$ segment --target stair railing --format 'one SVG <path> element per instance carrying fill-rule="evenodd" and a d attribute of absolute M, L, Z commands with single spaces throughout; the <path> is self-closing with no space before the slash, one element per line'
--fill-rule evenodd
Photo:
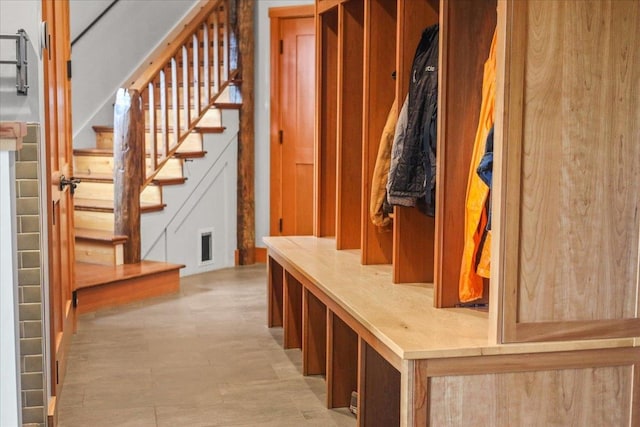
<path fill-rule="evenodd" d="M 129 236 L 125 251 L 125 264 L 140 261 L 139 222 L 139 193 L 118 194 L 119 182 L 130 181 L 122 187 L 141 189 L 151 183 L 162 167 L 178 149 L 180 145 L 195 128 L 208 109 L 214 105 L 227 86 L 232 83 L 238 73 L 234 37 L 230 32 L 228 0 L 201 1 L 200 9 L 195 16 L 164 49 L 157 54 L 127 88 L 118 91 L 114 112 L 114 173 L 116 192 L 114 203 L 115 229 Z M 136 228 L 138 236 L 130 235 Z"/>

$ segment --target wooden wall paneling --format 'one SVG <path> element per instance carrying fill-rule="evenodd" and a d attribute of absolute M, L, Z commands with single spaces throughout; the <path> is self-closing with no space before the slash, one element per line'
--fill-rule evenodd
<path fill-rule="evenodd" d="M 358 335 L 336 315 L 329 309 L 327 317 L 327 366 L 326 370 L 327 392 L 327 405 L 329 408 L 348 407 L 350 403 L 351 393 L 358 390 Z"/>
<path fill-rule="evenodd" d="M 400 373 L 363 340 L 360 340 L 359 370 L 360 374 L 358 411 L 359 425 L 366 426 L 372 425 L 381 426 L 400 426 L 400 390 L 401 380 Z"/>
<path fill-rule="evenodd" d="M 502 183 L 500 220 L 505 231 L 515 230 L 515 234 L 506 237 L 500 259 L 505 271 L 517 272 L 515 278 L 504 276 L 505 320 L 505 341 L 563 340 L 569 335 L 574 338 L 638 337 L 640 329 L 638 314 L 638 270 L 640 217 L 640 146 L 637 142 L 640 111 L 640 68 L 631 66 L 640 59 L 640 5 L 635 2 L 609 0 L 590 4 L 531 2 L 511 8 L 512 17 L 525 25 L 509 27 L 506 36 L 522 40 L 504 54 L 512 63 L 504 97 L 512 115 L 522 117 L 520 131 L 502 125 L 509 133 L 509 148 L 520 156 L 507 152 L 500 180 L 517 175 L 522 177 L 519 188 L 512 188 L 510 182 Z M 521 103 L 509 102 L 510 90 L 525 93 Z"/>
<path fill-rule="evenodd" d="M 304 287 L 302 297 L 303 311 L 302 315 L 303 329 L 302 333 L 303 371 L 303 375 L 322 375 L 326 373 L 326 347 L 327 325 L 327 307 L 307 289 Z"/>
<path fill-rule="evenodd" d="M 434 231 L 435 223 L 434 219 L 423 214 L 416 209 L 398 206 L 394 208 L 393 252 L 393 283 L 428 282 L 433 282 L 434 258 Z M 432 0 L 399 0 L 398 5 L 397 36 L 396 95 L 399 109 L 408 93 L 410 75 L 415 51 L 424 29 L 429 26 L 439 22 L 439 4 Z"/>
<path fill-rule="evenodd" d="M 430 382 L 427 373 L 428 360 L 417 360 L 410 363 L 412 384 L 410 384 L 411 389 L 407 390 L 410 400 L 407 404 L 409 409 L 406 414 L 401 415 L 407 417 L 407 425 L 421 426 L 425 426 L 429 425 L 429 404 L 431 399 L 429 385 Z"/>
<path fill-rule="evenodd" d="M 360 249 L 361 239 L 362 155 L 362 120 L 364 41 L 364 3 L 360 1 L 352 1 L 340 5 L 339 12 L 338 76 L 337 153 L 337 199 L 336 240 L 337 249 Z"/>
<path fill-rule="evenodd" d="M 284 273 L 283 299 L 283 326 L 284 332 L 283 345 L 285 349 L 296 348 L 302 348 L 302 284 L 285 270 Z"/>
<path fill-rule="evenodd" d="M 635 369 L 640 350 L 636 348 L 613 349 L 519 355 L 511 355 L 420 361 L 416 372 L 420 377 L 416 384 L 429 383 L 429 425 L 527 425 L 556 423 L 562 425 L 638 425 L 631 422 L 638 411 L 632 404 L 632 393 L 637 389 Z M 497 404 L 489 404 L 485 396 L 491 396 Z"/>
<path fill-rule="evenodd" d="M 318 45 L 317 70 L 317 102 L 316 135 L 317 139 L 315 165 L 315 207 L 314 236 L 335 236 L 336 208 L 336 177 L 337 101 L 338 33 L 338 13 L 337 8 L 333 8 L 317 16 L 317 41 Z"/>
<path fill-rule="evenodd" d="M 276 262 L 273 258 L 269 256 L 267 264 L 268 290 L 268 327 L 283 326 L 283 294 L 284 272 L 282 266 Z"/>
<path fill-rule="evenodd" d="M 437 182 L 436 199 L 435 249 L 434 302 L 437 307 L 452 307 L 459 303 L 458 288 L 463 245 L 466 192 L 471 158 L 478 122 L 482 96 L 483 68 L 488 56 L 497 19 L 496 12 L 496 0 L 461 0 L 442 2 L 440 13 L 440 43 Z"/>
<path fill-rule="evenodd" d="M 371 183 L 381 136 L 390 109 L 395 97 L 395 82 L 392 77 L 396 67 L 395 61 L 396 47 L 396 27 L 397 11 L 396 0 L 365 0 L 364 60 L 363 141 L 362 186 L 362 263 L 366 265 L 371 264 L 390 264 L 392 260 L 393 240 L 392 232 L 382 231 L 371 223 L 368 214 L 371 195 Z"/>

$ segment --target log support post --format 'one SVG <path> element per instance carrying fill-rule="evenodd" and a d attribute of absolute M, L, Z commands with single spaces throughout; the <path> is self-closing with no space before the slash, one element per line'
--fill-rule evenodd
<path fill-rule="evenodd" d="M 255 263 L 255 186 L 254 181 L 255 167 L 254 144 L 255 131 L 254 118 L 254 0 L 231 0 L 237 2 L 237 32 L 239 47 L 239 62 L 241 73 L 242 106 L 240 112 L 240 127 L 238 139 L 238 169 L 237 220 L 238 264 L 246 265 Z"/>
<path fill-rule="evenodd" d="M 114 111 L 114 130 L 113 139 L 114 161 L 114 233 L 128 236 L 124 249 L 124 264 L 130 264 L 140 262 L 141 258 L 140 216 L 140 194 L 143 177 L 143 167 L 144 121 L 140 94 L 135 90 L 118 89 Z"/>

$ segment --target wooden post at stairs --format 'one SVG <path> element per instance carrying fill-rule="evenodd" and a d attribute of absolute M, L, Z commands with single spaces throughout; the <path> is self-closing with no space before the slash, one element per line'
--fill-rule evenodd
<path fill-rule="evenodd" d="M 254 120 L 254 0 L 237 0 L 238 28 L 239 56 L 241 79 L 242 105 L 240 111 L 240 129 L 238 139 L 238 169 L 237 220 L 238 260 L 239 265 L 255 264 L 255 192 L 254 179 L 255 169 L 254 146 L 255 129 Z"/>
<path fill-rule="evenodd" d="M 113 139 L 114 161 L 114 228 L 115 234 L 128 236 L 124 249 L 124 264 L 131 264 L 140 262 L 141 256 L 140 217 L 140 194 L 143 176 L 142 168 L 146 160 L 142 158 L 144 139 L 144 121 L 141 96 L 136 90 L 118 89 L 114 111 L 114 130 Z"/>

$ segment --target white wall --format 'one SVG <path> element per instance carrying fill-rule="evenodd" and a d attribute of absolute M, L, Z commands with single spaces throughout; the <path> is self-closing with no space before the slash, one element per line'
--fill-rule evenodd
<path fill-rule="evenodd" d="M 113 3 L 113 0 L 71 0 L 70 3 L 71 11 L 70 26 L 71 42 L 92 23 L 91 22 L 95 19 Z"/>
<path fill-rule="evenodd" d="M 0 151 L 0 427 L 21 425 L 21 407 L 19 381 L 18 336 L 17 262 L 16 257 L 17 252 L 15 214 L 15 152 Z"/>
<path fill-rule="evenodd" d="M 181 277 L 233 266 L 235 262 L 234 255 L 237 245 L 236 231 L 237 227 L 237 137 L 239 122 L 238 110 L 222 110 L 222 118 L 225 132 L 221 134 L 204 134 L 203 149 L 208 152 L 205 157 L 185 163 L 183 170 L 187 181 L 180 185 L 164 186 L 163 191 L 163 202 L 167 205 L 163 211 L 143 214 L 141 218 L 142 254 L 144 259 L 184 264 L 185 268 L 181 269 Z M 200 266 L 200 230 L 212 230 L 213 244 L 213 261 Z"/>
<path fill-rule="evenodd" d="M 304 4 L 312 4 L 314 0 L 257 0 L 255 12 L 255 38 L 256 42 L 255 51 L 255 133 L 255 224 L 256 246 L 265 247 L 261 239 L 269 234 L 270 201 L 269 197 L 270 169 L 270 54 L 270 29 L 268 13 L 269 7 L 292 6 Z"/>
<path fill-rule="evenodd" d="M 0 377 L 0 427 L 21 425 L 21 405 L 19 389 L 19 364 L 17 344 L 18 334 L 17 290 L 16 233 L 14 205 L 11 201 L 15 200 L 14 153 L 0 151 Z M 15 67 L 8 65 L 0 65 L 0 121 L 15 121 L 40 122 L 43 112 L 41 83 L 43 74 L 42 65 L 39 59 L 39 31 L 41 16 L 41 0 L 0 0 L 0 34 L 15 34 L 20 28 L 25 29 L 30 40 L 27 57 L 28 63 L 28 83 L 30 87 L 28 96 L 17 96 L 15 85 Z M 0 60 L 15 60 L 15 41 L 0 41 Z"/>
<path fill-rule="evenodd" d="M 39 67 L 41 68 L 39 57 L 39 44 L 41 5 L 39 0 L 0 0 L 0 34 L 16 34 L 18 29 L 24 29 L 27 33 L 30 42 L 28 48 L 27 58 L 28 62 L 28 83 L 30 87 L 27 96 L 17 96 L 16 91 L 16 68 L 12 65 L 0 65 L 0 120 L 7 121 L 39 122 L 40 113 L 39 74 Z M 15 40 L 0 40 L 0 60 L 15 60 Z"/>
<path fill-rule="evenodd" d="M 100 21 L 79 40 L 72 48 L 72 90 L 74 147 L 94 147 L 95 143 L 92 125 L 110 125 L 113 120 L 113 103 L 116 90 L 124 85 L 125 81 L 138 67 L 151 51 L 153 51 L 164 37 L 189 11 L 196 4 L 196 0 L 121 0 L 102 17 Z M 73 32 L 80 33 L 106 6 L 103 1 L 70 0 L 70 19 Z"/>

